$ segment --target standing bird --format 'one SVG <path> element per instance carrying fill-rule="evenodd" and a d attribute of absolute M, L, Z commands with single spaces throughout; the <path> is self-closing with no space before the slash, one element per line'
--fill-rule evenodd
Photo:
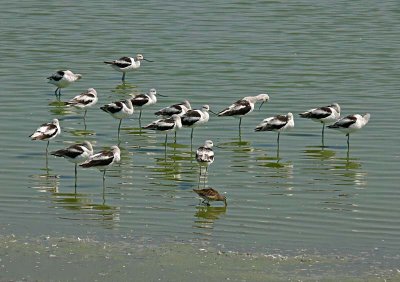
<path fill-rule="evenodd" d="M 86 127 L 86 120 L 87 108 L 88 108 L 96 104 L 98 101 L 97 91 L 93 88 L 89 88 L 84 92 L 76 96 L 64 104 L 86 110 L 85 111 L 84 116 L 85 129 Z"/>
<path fill-rule="evenodd" d="M 58 87 L 55 91 L 55 96 L 59 99 L 61 95 L 61 88 L 64 88 L 68 86 L 74 82 L 82 78 L 82 74 L 74 74 L 72 71 L 68 70 L 60 70 L 48 77 L 46 78 L 50 80 L 47 82 L 54 85 Z"/>
<path fill-rule="evenodd" d="M 125 73 L 139 68 L 142 60 L 143 60 L 150 62 L 154 62 L 144 58 L 143 54 L 138 54 L 134 57 L 121 57 L 120 59 L 112 61 L 104 61 L 104 63 L 111 65 L 113 69 L 123 73 L 122 80 L 122 82 L 125 82 Z"/>
<path fill-rule="evenodd" d="M 201 109 L 201 110 L 196 109 L 192 110 L 189 110 L 181 117 L 182 121 L 182 126 L 184 127 L 188 127 L 192 128 L 191 133 L 191 146 L 192 148 L 194 126 L 195 127 L 208 122 L 209 118 L 209 114 L 208 111 L 210 110 L 209 105 L 203 105 Z"/>
<path fill-rule="evenodd" d="M 77 173 L 77 165 L 82 163 L 86 161 L 93 153 L 93 148 L 91 143 L 87 141 L 82 142 L 84 143 L 79 144 L 75 144 L 63 149 L 58 150 L 50 153 L 53 155 L 57 157 L 63 157 L 69 161 L 75 164 L 75 183 L 76 185 Z"/>
<path fill-rule="evenodd" d="M 167 143 L 167 141 L 168 132 L 174 131 L 175 133 L 175 143 L 176 141 L 176 130 L 180 129 L 182 126 L 181 118 L 179 115 L 175 114 L 169 118 L 163 119 L 159 119 L 141 128 L 146 129 L 154 130 L 162 132 L 166 132 L 165 143 L 165 147 Z"/>
<path fill-rule="evenodd" d="M 256 96 L 251 96 L 245 97 L 237 101 L 231 105 L 227 108 L 218 113 L 218 116 L 230 116 L 237 117 L 240 119 L 239 124 L 239 134 L 241 130 L 241 120 L 244 115 L 251 113 L 254 109 L 255 103 L 258 101 L 262 101 L 262 102 L 259 108 L 259 110 L 264 103 L 265 102 L 269 101 L 269 95 L 267 94 L 260 94 Z"/>
<path fill-rule="evenodd" d="M 362 128 L 368 123 L 370 118 L 370 114 L 369 113 L 365 113 L 364 115 L 357 114 L 351 115 L 344 117 L 336 122 L 332 125 L 329 125 L 328 128 L 335 129 L 340 131 L 346 134 L 347 138 L 348 151 L 349 149 L 349 139 L 350 133 L 354 133 Z"/>
<path fill-rule="evenodd" d="M 46 157 L 48 151 L 49 141 L 54 138 L 61 133 L 61 130 L 58 119 L 52 119 L 54 120 L 50 123 L 45 123 L 43 124 L 32 134 L 28 137 L 31 137 L 31 140 L 47 140 L 46 153 Z"/>
<path fill-rule="evenodd" d="M 317 108 L 311 109 L 305 112 L 298 114 L 303 118 L 307 118 L 312 120 L 316 122 L 319 122 L 323 124 L 322 129 L 322 146 L 324 146 L 324 134 L 325 124 L 331 124 L 337 121 L 340 117 L 340 112 L 341 110 L 339 104 L 335 103 L 331 105 Z"/>
<path fill-rule="evenodd" d="M 128 117 L 132 115 L 134 111 L 131 99 L 127 99 L 124 101 L 119 101 L 110 103 L 100 107 L 100 109 L 110 114 L 113 118 L 118 119 L 120 120 L 118 128 L 118 139 L 119 141 L 121 122 L 122 124 L 122 119 L 128 118 Z"/>
<path fill-rule="evenodd" d="M 278 147 L 278 153 L 279 151 L 279 142 L 280 132 L 286 131 L 292 129 L 294 126 L 294 121 L 293 114 L 289 112 L 287 115 L 278 115 L 273 117 L 269 117 L 263 120 L 255 129 L 255 131 L 277 131 L 278 133 L 277 141 Z"/>
<path fill-rule="evenodd" d="M 153 89 L 150 89 L 148 94 L 140 94 L 136 95 L 131 99 L 133 107 L 135 108 L 139 108 L 140 109 L 139 120 L 139 124 L 141 120 L 142 109 L 145 107 L 155 104 L 157 101 L 156 95 L 162 96 L 164 96 L 158 93 L 157 93 L 156 89 L 152 88 Z"/>
<path fill-rule="evenodd" d="M 169 117 L 173 115 L 174 114 L 176 114 L 180 116 L 184 115 L 187 111 L 191 109 L 191 106 L 188 100 L 185 100 L 181 103 L 175 104 L 168 107 L 163 108 L 156 112 L 155 111 L 155 115 L 160 116 Z"/>
<path fill-rule="evenodd" d="M 84 168 L 89 168 L 93 167 L 98 169 L 103 172 L 103 186 L 104 188 L 105 175 L 107 168 L 111 166 L 116 162 L 120 162 L 120 150 L 118 146 L 113 146 L 112 145 L 111 150 L 105 150 L 90 156 L 86 161 L 79 165 Z"/>
<path fill-rule="evenodd" d="M 199 183 L 200 185 L 200 180 L 202 173 L 202 167 L 205 167 L 205 175 L 207 175 L 208 170 L 208 166 L 214 162 L 214 158 L 213 143 L 211 140 L 206 140 L 204 146 L 199 147 L 196 152 L 196 160 L 198 163 L 200 167 L 199 168 Z M 204 186 L 205 184 L 205 176 L 204 178 Z"/>
<path fill-rule="evenodd" d="M 210 206 L 210 201 L 223 201 L 225 206 L 227 206 L 226 196 L 220 194 L 219 192 L 212 188 L 205 188 L 203 189 L 193 189 L 193 191 L 199 195 L 203 200 L 202 203 L 207 204 L 205 205 Z"/>

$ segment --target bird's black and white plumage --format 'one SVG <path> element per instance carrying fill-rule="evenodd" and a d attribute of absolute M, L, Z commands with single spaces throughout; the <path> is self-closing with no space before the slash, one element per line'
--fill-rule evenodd
<path fill-rule="evenodd" d="M 83 143 L 77 144 L 72 145 L 66 148 L 51 152 L 51 155 L 53 155 L 57 157 L 62 157 L 73 163 L 78 164 L 82 163 L 88 159 L 93 153 L 93 149 L 92 144 L 88 141 L 84 141 Z"/>
<path fill-rule="evenodd" d="M 54 85 L 58 87 L 55 91 L 55 93 L 56 97 L 60 97 L 61 93 L 61 89 L 66 87 L 73 83 L 74 82 L 82 78 L 82 74 L 74 74 L 72 71 L 68 70 L 58 70 L 58 71 L 51 75 L 51 76 L 47 77 L 49 83 Z"/>
<path fill-rule="evenodd" d="M 182 126 L 181 117 L 178 115 L 172 115 L 172 117 L 164 119 L 159 119 L 154 121 L 146 126 L 143 127 L 143 129 L 147 129 L 154 130 L 162 132 L 166 132 L 175 131 L 181 128 Z"/>
<path fill-rule="evenodd" d="M 52 119 L 54 120 L 50 123 L 45 123 L 39 126 L 35 132 L 29 136 L 33 140 L 50 140 L 54 138 L 61 133 L 61 131 L 58 119 Z"/>
<path fill-rule="evenodd" d="M 314 108 L 307 111 L 299 114 L 301 116 L 299 117 L 310 119 L 316 122 L 319 122 L 323 124 L 322 129 L 322 145 L 324 145 L 324 133 L 325 125 L 328 124 L 328 125 L 333 123 L 337 121 L 340 117 L 340 112 L 341 110 L 339 104 L 335 103 L 331 104 L 333 105 L 323 106 L 325 107 Z"/>
<path fill-rule="evenodd" d="M 333 124 L 328 126 L 328 128 L 337 130 L 343 133 L 345 133 L 348 138 L 347 139 L 348 149 L 349 147 L 349 138 L 350 134 L 355 132 L 361 129 L 368 123 L 370 118 L 370 113 L 366 113 L 362 115 L 358 114 L 349 115 L 345 117 L 344 117 Z"/>
<path fill-rule="evenodd" d="M 267 94 L 260 94 L 256 96 L 251 96 L 245 97 L 237 101 L 228 107 L 218 113 L 218 116 L 231 116 L 236 117 L 240 119 L 239 124 L 239 129 L 240 131 L 241 123 L 241 118 L 246 115 L 250 113 L 254 110 L 255 104 L 257 101 L 261 101 L 263 103 L 260 105 L 260 109 L 264 102 L 270 101 L 269 100 L 269 95 Z"/>
<path fill-rule="evenodd" d="M 277 141 L 279 147 L 279 137 L 281 132 L 289 130 L 293 128 L 294 126 L 294 121 L 293 114 L 289 112 L 287 115 L 279 115 L 271 117 L 269 117 L 263 120 L 255 129 L 255 131 L 274 131 L 278 132 L 278 136 Z"/>
<path fill-rule="evenodd" d="M 95 154 L 89 157 L 86 161 L 79 165 L 84 168 L 96 168 L 100 170 L 103 170 L 103 181 L 104 183 L 105 173 L 108 167 L 112 166 L 115 163 L 120 161 L 120 150 L 118 146 L 113 146 L 112 145 L 111 150 L 105 150 Z"/>
<path fill-rule="evenodd" d="M 82 142 L 84 143 L 79 144 L 75 144 L 70 146 L 66 148 L 51 152 L 51 155 L 53 155 L 57 157 L 62 157 L 75 164 L 75 183 L 76 185 L 77 171 L 77 165 L 86 161 L 93 153 L 93 148 L 90 142 L 86 141 Z"/>
<path fill-rule="evenodd" d="M 148 91 L 150 92 L 146 94 L 142 94 L 134 95 L 134 96 L 131 100 L 132 104 L 134 108 L 139 108 L 140 110 L 139 120 L 141 119 L 142 109 L 142 108 L 155 104 L 157 101 L 157 96 L 156 98 L 157 93 L 156 89 L 153 88 Z M 161 96 L 163 95 L 157 94 Z"/>
<path fill-rule="evenodd" d="M 58 119 L 52 119 L 54 120 L 50 123 L 45 123 L 39 126 L 35 132 L 29 136 L 32 140 L 42 140 L 47 141 L 46 154 L 48 149 L 49 143 L 49 141 L 57 136 L 61 133 L 61 130 Z"/>
<path fill-rule="evenodd" d="M 123 82 L 125 79 L 125 73 L 139 68 L 142 60 L 149 61 L 147 62 L 152 62 L 152 61 L 145 59 L 143 55 L 142 54 L 138 54 L 134 57 L 122 57 L 116 60 L 110 61 L 104 61 L 104 63 L 111 65 L 113 69 L 123 73 L 122 80 Z"/>
<path fill-rule="evenodd" d="M 77 108 L 83 109 L 85 110 L 84 119 L 86 118 L 87 108 L 88 108 L 96 104 L 98 101 L 97 91 L 93 88 L 89 88 L 84 92 L 76 96 L 67 102 L 65 104 L 69 106 L 73 106 Z"/>
<path fill-rule="evenodd" d="M 196 150 L 196 161 L 202 166 L 207 166 L 213 163 L 214 161 L 214 152 L 212 148 L 213 148 L 213 142 L 210 140 L 206 140 L 204 145 L 200 147 Z"/>
<path fill-rule="evenodd" d="M 181 103 L 175 104 L 168 107 L 163 108 L 156 112 L 155 111 L 155 115 L 167 117 L 173 116 L 171 115 L 176 114 L 180 116 L 184 115 L 188 110 L 191 110 L 191 106 L 188 100 L 185 100 Z"/>
<path fill-rule="evenodd" d="M 114 118 L 120 120 L 118 128 L 118 140 L 119 138 L 121 124 L 123 119 L 127 118 L 133 114 L 134 110 L 131 99 L 127 99 L 124 101 L 118 101 L 107 104 L 101 107 L 100 108 L 100 109 L 109 114 Z"/>
<path fill-rule="evenodd" d="M 209 119 L 209 109 L 210 111 L 209 105 L 203 105 L 201 109 L 195 109 L 189 110 L 181 117 L 182 121 L 182 126 L 192 128 L 191 133 L 191 145 L 193 141 L 193 135 L 194 127 L 207 123 Z"/>

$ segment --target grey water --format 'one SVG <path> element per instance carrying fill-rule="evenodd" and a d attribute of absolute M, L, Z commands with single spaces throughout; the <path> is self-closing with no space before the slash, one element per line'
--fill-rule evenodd
<path fill-rule="evenodd" d="M 141 2 L 83 1 L 79 2 L 1 1 L 0 26 L 1 43 L 0 84 L 0 148 L 1 152 L 0 227 L 2 235 L 36 239 L 44 237 L 89 238 L 110 244 L 147 242 L 153 246 L 163 246 L 167 243 L 197 244 L 224 251 L 270 254 L 297 255 L 301 252 L 326 256 L 335 255 L 355 259 L 351 270 L 338 266 L 335 270 L 348 277 L 367 275 L 395 275 L 399 261 L 400 237 L 399 204 L 399 127 L 397 122 L 399 107 L 399 45 L 400 11 L 397 1 L 294 1 L 202 1 L 198 2 L 149 0 Z M 209 138 L 214 142 L 215 161 L 210 167 L 206 185 L 226 194 L 228 207 L 213 202 L 211 207 L 202 206 L 192 190 L 198 186 L 198 168 L 190 143 L 190 129 L 178 130 L 176 144 L 171 133 L 165 151 L 163 134 L 140 129 L 137 110 L 131 119 L 122 121 L 120 144 L 117 138 L 118 121 L 99 109 L 101 105 L 126 98 L 129 94 L 143 93 L 153 88 L 167 97 L 158 97 L 158 103 L 143 110 L 141 124 L 145 125 L 156 119 L 154 112 L 160 108 L 188 99 L 194 109 L 206 104 L 216 113 L 242 97 L 268 93 L 270 101 L 243 118 L 240 135 L 238 131 L 238 119 L 211 115 L 208 123 L 194 130 L 193 151 Z M 107 171 L 104 188 L 100 172 L 95 169 L 79 169 L 75 187 L 74 164 L 45 154 L 46 142 L 32 141 L 27 137 L 40 125 L 55 118 L 60 119 L 62 134 L 50 142 L 49 150 L 56 150 L 84 140 L 94 142 L 96 152 L 119 143 L 122 160 Z M 342 115 L 370 112 L 371 118 L 366 127 L 351 136 L 349 152 L 344 134 L 325 129 L 325 147 L 321 147 L 321 125 L 298 117 L 299 113 L 314 107 L 328 105 L 334 102 L 341 104 Z M 100 102 L 88 110 L 85 122 L 82 111 L 64 106 L 56 101 L 53 85 L 47 83 L 46 78 L 58 69 L 69 69 L 84 76 L 81 80 L 62 90 L 61 100 L 66 101 L 90 87 L 97 89 Z M 254 132 L 255 126 L 264 118 L 290 112 L 295 116 L 295 129 L 281 134 L 278 152 L 275 132 Z M 121 74 L 102 62 L 140 53 L 154 62 L 143 62 L 139 70 L 127 73 L 125 85 L 121 83 Z M 2 263 L 8 271 L 0 275 L 4 279 L 21 279 L 3 257 Z M 67 280 L 67 275 L 56 279 Z"/>

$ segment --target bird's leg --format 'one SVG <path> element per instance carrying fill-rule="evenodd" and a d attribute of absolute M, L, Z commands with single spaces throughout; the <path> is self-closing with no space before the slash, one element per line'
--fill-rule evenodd
<path fill-rule="evenodd" d="M 280 133 L 281 132 L 278 132 L 277 143 L 279 149 L 279 147 Z"/>
<path fill-rule="evenodd" d="M 191 133 L 191 151 L 192 149 L 193 139 L 193 135 L 194 129 L 192 126 Z"/>
<path fill-rule="evenodd" d="M 140 110 L 139 117 L 139 124 L 141 120 L 142 110 Z"/>
<path fill-rule="evenodd" d="M 75 162 L 75 187 L 74 185 L 75 189 L 75 193 L 76 195 L 77 181 L 77 165 Z"/>
<path fill-rule="evenodd" d="M 175 137 L 174 142 L 176 145 L 177 137 L 177 132 L 175 129 L 174 139 Z"/>
<path fill-rule="evenodd" d="M 118 142 L 120 139 L 120 129 L 122 121 L 122 120 L 121 118 L 119 123 L 118 130 Z"/>
<path fill-rule="evenodd" d="M 324 147 L 324 135 L 325 123 L 323 123 L 322 132 L 322 147 Z"/>
<path fill-rule="evenodd" d="M 347 135 L 347 142 L 348 152 L 349 150 L 349 133 L 345 134 Z"/>
<path fill-rule="evenodd" d="M 84 126 L 84 130 L 86 130 L 86 121 L 87 109 L 85 109 L 84 117 L 83 118 Z"/>
<path fill-rule="evenodd" d="M 125 82 L 125 72 L 123 72 L 122 78 L 122 82 Z"/>

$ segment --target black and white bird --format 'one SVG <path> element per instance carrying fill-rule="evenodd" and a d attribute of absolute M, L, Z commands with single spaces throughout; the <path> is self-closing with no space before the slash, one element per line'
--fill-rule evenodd
<path fill-rule="evenodd" d="M 168 132 L 170 132 L 174 131 L 175 133 L 175 143 L 176 141 L 176 131 L 182 127 L 181 117 L 179 115 L 175 114 L 169 118 L 156 120 L 146 126 L 142 127 L 144 129 L 148 129 L 166 133 L 165 141 L 165 145 L 167 144 L 167 140 Z"/>
<path fill-rule="evenodd" d="M 50 80 L 47 82 L 54 85 L 58 87 L 55 91 L 56 98 L 60 98 L 61 94 L 61 89 L 66 87 L 73 83 L 74 82 L 82 78 L 82 74 L 74 74 L 72 71 L 68 70 L 58 70 L 57 72 L 46 78 Z"/>
<path fill-rule="evenodd" d="M 366 113 L 362 115 L 358 114 L 349 115 L 340 119 L 332 125 L 329 125 L 328 128 L 337 130 L 342 132 L 346 134 L 347 138 L 347 142 L 348 148 L 349 150 L 349 138 L 350 134 L 355 132 L 363 128 L 369 121 L 370 117 L 370 113 Z"/>
<path fill-rule="evenodd" d="M 77 108 L 84 109 L 85 111 L 84 116 L 84 120 L 86 119 L 87 109 L 87 108 L 91 107 L 97 103 L 98 101 L 97 91 L 93 88 L 89 88 L 84 92 L 76 96 L 67 102 L 65 104 L 69 106 L 73 106 Z"/>
<path fill-rule="evenodd" d="M 75 144 L 70 146 L 66 148 L 51 152 L 51 155 L 53 155 L 57 157 L 62 157 L 75 164 L 75 180 L 77 176 L 77 165 L 82 163 L 86 161 L 92 154 L 93 156 L 93 149 L 92 144 L 88 141 L 84 141 L 83 143 L 79 144 Z"/>
<path fill-rule="evenodd" d="M 211 140 L 206 140 L 204 145 L 199 147 L 196 151 L 196 160 L 200 166 L 199 171 L 199 184 L 200 182 L 200 178 L 202 174 L 202 167 L 205 167 L 205 175 L 207 174 L 208 170 L 208 166 L 214 162 L 214 152 L 212 148 L 213 148 L 213 141 Z M 205 177 L 204 179 L 204 185 L 205 183 Z"/>
<path fill-rule="evenodd" d="M 115 163 L 120 161 L 120 150 L 118 146 L 113 146 L 112 145 L 111 150 L 104 150 L 100 152 L 90 156 L 86 161 L 79 165 L 84 168 L 96 168 L 103 172 L 103 185 L 104 183 L 106 170 L 110 167 Z"/>
<path fill-rule="evenodd" d="M 269 101 L 269 95 L 267 94 L 260 94 L 256 96 L 251 96 L 245 97 L 237 101 L 225 109 L 219 112 L 217 116 L 232 116 L 238 118 L 239 118 L 239 133 L 241 129 L 241 121 L 242 117 L 250 113 L 254 110 L 255 104 L 258 100 L 262 102 L 259 108 L 260 109 L 263 104 L 268 101 Z"/>
<path fill-rule="evenodd" d="M 39 126 L 35 132 L 28 137 L 31 137 L 31 140 L 42 140 L 47 141 L 46 152 L 46 156 L 47 154 L 49 143 L 49 141 L 57 136 L 61 133 L 61 130 L 58 119 L 52 119 L 54 120 L 50 123 L 45 123 Z"/>
<path fill-rule="evenodd" d="M 122 57 L 116 60 L 110 61 L 104 61 L 104 63 L 111 65 L 112 68 L 118 71 L 123 73 L 122 80 L 124 83 L 125 79 L 125 73 L 139 68 L 141 64 L 141 61 L 146 60 L 144 61 L 152 62 L 152 61 L 145 59 L 143 55 L 142 54 L 138 54 L 134 57 Z"/>
<path fill-rule="evenodd" d="M 132 115 L 134 111 L 131 99 L 127 99 L 124 101 L 118 101 L 107 104 L 99 108 L 109 114 L 114 118 L 120 120 L 118 128 L 118 139 L 119 141 L 121 123 L 123 119 L 127 118 Z"/>
<path fill-rule="evenodd" d="M 188 110 L 191 110 L 191 106 L 188 100 L 185 100 L 181 103 L 175 104 L 168 107 L 163 108 L 156 112 L 155 111 L 155 115 L 159 116 L 168 117 L 173 116 L 171 115 L 176 114 L 180 116 L 184 115 Z"/>
<path fill-rule="evenodd" d="M 191 145 L 193 141 L 193 135 L 194 127 L 207 123 L 209 119 L 209 113 L 208 113 L 210 109 L 209 105 L 203 105 L 201 109 L 197 109 L 189 110 L 181 117 L 182 121 L 182 126 L 191 128 Z"/>
<path fill-rule="evenodd" d="M 340 104 L 334 103 L 331 105 L 317 108 L 311 109 L 305 112 L 298 114 L 301 116 L 299 117 L 310 119 L 313 121 L 322 123 L 322 146 L 324 146 L 324 133 L 325 125 L 328 124 L 328 125 L 333 123 L 337 121 L 340 117 L 340 113 L 341 109 L 339 105 Z"/>
<path fill-rule="evenodd" d="M 162 96 L 164 96 L 158 93 L 157 93 L 156 89 L 153 88 L 149 90 L 149 93 L 144 94 L 140 94 L 134 95 L 132 99 L 131 99 L 133 107 L 135 108 L 139 108 L 140 112 L 139 117 L 139 123 L 141 119 L 142 109 L 146 107 L 154 104 L 157 102 L 157 98 L 156 95 Z"/>
<path fill-rule="evenodd" d="M 255 129 L 255 131 L 274 131 L 278 132 L 277 143 L 279 149 L 279 141 L 280 133 L 291 129 L 294 127 L 294 121 L 293 114 L 289 112 L 287 115 L 279 115 L 271 117 L 269 117 L 263 120 Z"/>

